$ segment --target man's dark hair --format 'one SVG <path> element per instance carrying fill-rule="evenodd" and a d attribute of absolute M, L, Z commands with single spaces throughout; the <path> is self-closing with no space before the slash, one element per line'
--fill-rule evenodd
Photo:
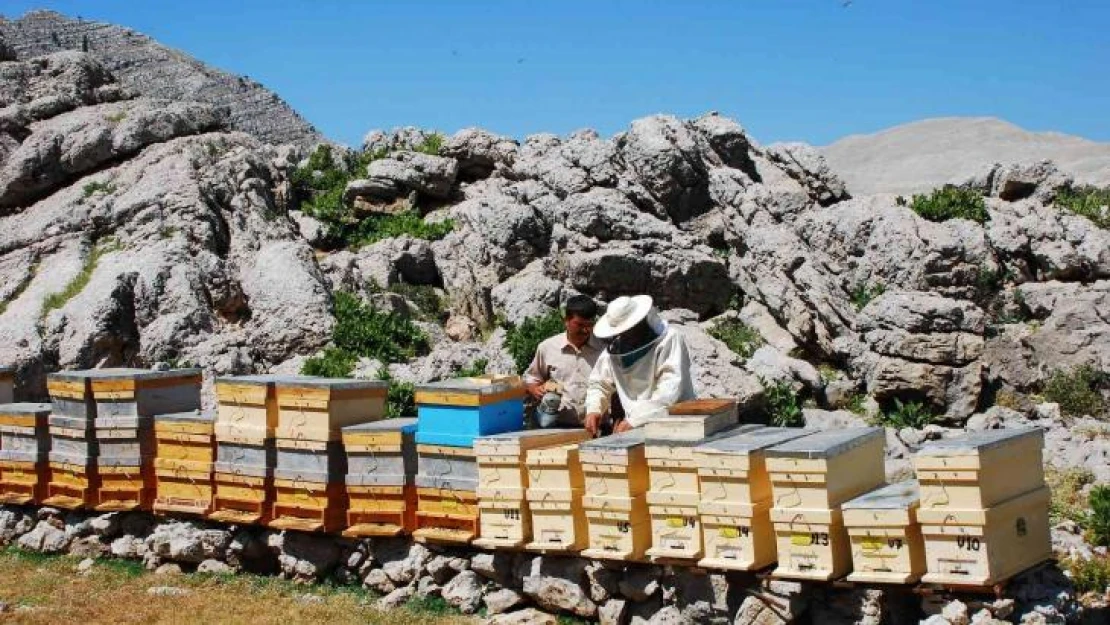
<path fill-rule="evenodd" d="M 581 295 L 577 295 L 568 299 L 565 309 L 565 316 L 569 317 L 573 315 L 588 319 L 594 319 L 597 315 L 597 306 L 593 299 L 587 296 Z"/>

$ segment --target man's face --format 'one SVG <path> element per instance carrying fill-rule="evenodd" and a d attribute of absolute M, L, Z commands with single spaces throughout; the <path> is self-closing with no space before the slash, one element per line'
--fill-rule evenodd
<path fill-rule="evenodd" d="M 578 316 L 580 315 L 572 314 L 565 317 L 565 326 L 567 335 L 569 341 L 577 346 L 585 344 L 589 339 L 592 333 L 595 321 L 594 319 Z"/>

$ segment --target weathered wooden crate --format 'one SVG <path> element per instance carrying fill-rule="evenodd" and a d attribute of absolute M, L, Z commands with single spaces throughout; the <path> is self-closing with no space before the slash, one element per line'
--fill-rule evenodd
<path fill-rule="evenodd" d="M 321 483 L 304 480 L 279 479 L 274 478 L 274 491 L 275 495 L 271 517 L 268 525 L 276 529 L 312 532 L 337 532 L 346 526 L 347 508 L 346 489 L 342 483 Z"/>
<path fill-rule="evenodd" d="M 477 498 L 475 491 L 420 487 L 418 482 L 417 492 L 418 502 L 416 517 L 416 528 L 413 533 L 413 538 L 420 542 L 456 544 L 468 544 L 479 535 L 480 528 Z"/>
<path fill-rule="evenodd" d="M 276 444 L 272 438 L 256 444 L 240 443 L 217 441 L 215 471 L 219 473 L 240 475 L 256 477 L 272 477 L 276 462 Z"/>
<path fill-rule="evenodd" d="M 476 490 L 478 483 L 478 469 L 473 448 L 441 445 L 427 445 L 417 444 L 418 470 L 416 478 L 417 486 L 424 488 L 441 488 L 449 490 Z"/>
<path fill-rule="evenodd" d="M 767 427 L 746 431 L 697 445 L 694 449 L 694 457 L 698 470 L 700 501 L 706 504 L 754 504 L 771 499 L 771 484 L 765 463 L 765 451 L 771 447 L 816 432 L 812 430 Z"/>
<path fill-rule="evenodd" d="M 410 534 L 416 529 L 417 496 L 415 487 L 411 485 L 383 486 L 354 486 L 347 484 L 348 505 L 347 528 L 342 532 L 346 536 L 358 537 L 393 536 L 404 534 Z"/>
<path fill-rule="evenodd" d="M 28 505 L 41 503 L 46 497 L 49 474 L 48 464 L 45 459 L 28 461 L 14 459 L 13 455 L 9 452 L 0 451 L 0 503 L 5 504 Z"/>
<path fill-rule="evenodd" d="M 275 479 L 282 480 L 313 482 L 319 484 L 344 483 L 347 472 L 346 456 L 341 441 L 317 441 L 276 439 L 277 454 L 274 475 Z"/>
<path fill-rule="evenodd" d="M 867 583 L 892 583 L 903 584 L 915 582 L 925 573 L 924 545 L 916 513 L 921 499 L 917 481 L 910 480 L 886 486 L 849 501 L 842 505 L 843 518 L 852 544 L 853 573 L 847 578 L 851 581 Z"/>
<path fill-rule="evenodd" d="M 144 427 L 139 429 L 126 429 L 110 428 L 97 430 L 98 456 L 125 459 L 132 464 L 139 466 L 155 456 L 154 433 L 152 427 Z"/>
<path fill-rule="evenodd" d="M 823 431 L 782 443 L 766 450 L 766 467 L 771 479 L 774 507 L 825 510 L 833 508 L 848 500 L 881 486 L 885 482 L 884 453 L 885 434 L 882 428 L 862 427 Z"/>
<path fill-rule="evenodd" d="M 525 462 L 528 473 L 529 491 L 540 492 L 551 490 L 584 490 L 584 479 L 577 444 L 569 444 L 555 447 L 529 450 L 526 454 Z"/>
<path fill-rule="evenodd" d="M 1039 427 L 991 430 L 966 434 L 959 437 L 929 443 L 914 455 L 913 462 L 917 478 L 921 486 L 921 508 L 985 509 L 1044 486 L 1042 458 L 1043 432 Z"/>
<path fill-rule="evenodd" d="M 589 546 L 589 530 L 581 500 L 583 492 L 581 487 L 572 489 L 529 488 L 526 492 L 533 540 L 525 545 L 528 550 L 544 552 L 577 552 Z"/>
<path fill-rule="evenodd" d="M 1042 487 L 985 509 L 920 508 L 917 514 L 924 540 L 927 573 L 922 577 L 922 582 L 958 586 L 992 586 L 1052 557 L 1049 517 L 1050 489 Z M 1011 460 L 1012 465 L 1021 464 Z"/>
<path fill-rule="evenodd" d="M 523 383 L 518 376 L 479 376 L 447 380 L 417 386 L 415 395 L 418 417 L 416 440 L 420 444 L 471 447 L 477 437 L 519 430 L 523 426 L 524 416 L 523 400 L 525 395 Z"/>
<path fill-rule="evenodd" d="M 417 459 L 414 439 L 416 424 L 416 418 L 384 419 L 382 420 L 343 428 L 343 444 L 347 459 L 347 485 L 352 486 L 397 486 L 412 485 L 417 471 Z"/>
<path fill-rule="evenodd" d="M 52 408 L 50 403 L 12 403 L 0 404 L 0 432 L 9 427 L 38 429 L 45 432 L 48 425 L 48 419 Z"/>
<path fill-rule="evenodd" d="M 210 471 L 216 459 L 214 432 L 214 413 L 194 411 L 190 412 L 156 416 L 154 429 L 155 441 L 155 466 L 157 470 L 171 471 L 179 468 L 186 471 Z"/>
<path fill-rule="evenodd" d="M 649 483 L 644 444 L 644 436 L 641 430 L 637 429 L 623 433 L 584 442 L 579 447 L 579 456 L 584 478 L 586 495 L 600 497 L 636 497 L 646 492 Z"/>
<path fill-rule="evenodd" d="M 0 451 L 6 452 L 3 460 L 29 462 L 33 463 L 46 462 L 50 445 L 48 419 L 51 409 L 50 404 L 35 403 L 0 404 Z"/>
<path fill-rule="evenodd" d="M 214 492 L 211 511 L 209 518 L 220 522 L 239 524 L 265 524 L 269 519 L 274 498 L 272 477 L 261 477 L 230 473 L 220 473 L 217 468 L 213 475 Z"/>
<path fill-rule="evenodd" d="M 181 466 L 170 469 L 155 468 L 156 491 L 153 509 L 156 513 L 182 513 L 206 516 L 212 511 L 212 503 L 214 492 L 211 463 L 206 470 L 191 470 Z"/>
<path fill-rule="evenodd" d="M 51 427 L 50 432 L 51 448 L 48 454 L 48 459 L 53 462 L 80 465 L 84 465 L 95 461 L 98 455 L 98 442 L 94 439 L 79 438 L 80 433 Z M 75 434 L 75 437 L 68 434 Z"/>
<path fill-rule="evenodd" d="M 125 368 L 110 368 L 89 370 L 69 373 L 87 377 L 96 406 L 95 420 L 98 426 L 109 427 L 135 427 L 138 420 L 151 418 L 155 415 L 196 410 L 200 408 L 200 392 L 202 380 L 202 370 L 197 368 L 160 371 Z"/>
<path fill-rule="evenodd" d="M 94 509 L 101 511 L 117 511 L 150 510 L 153 502 L 156 480 L 152 468 L 148 465 L 130 465 L 130 459 L 116 459 L 109 457 L 99 457 L 97 465 L 98 484 Z"/>
<path fill-rule="evenodd" d="M 599 559 L 630 561 L 642 560 L 651 543 L 651 524 L 645 496 L 641 494 L 633 497 L 615 496 L 595 496 L 587 494 L 581 499 L 587 521 L 589 548 L 581 552 L 583 557 Z"/>
<path fill-rule="evenodd" d="M 697 506 L 700 498 L 700 481 L 695 452 L 696 446 L 719 439 L 730 438 L 736 435 L 761 429 L 761 425 L 741 425 L 719 432 L 707 439 L 701 439 L 694 441 L 658 440 L 647 438 L 645 442 L 645 458 L 649 474 L 648 505 L 681 506 Z"/>
<path fill-rule="evenodd" d="M 298 377 L 276 380 L 275 387 L 278 409 L 278 422 L 275 434 L 276 438 L 292 440 L 342 441 L 342 427 L 383 419 L 386 415 L 386 399 L 389 383 L 381 381 Z"/>
<path fill-rule="evenodd" d="M 513 549 L 522 547 L 532 539 L 531 519 L 528 503 L 525 499 L 500 499 L 483 496 L 479 489 L 480 537 L 473 541 L 474 545 L 488 549 L 506 548 Z"/>
<path fill-rule="evenodd" d="M 69 509 L 90 508 L 95 506 L 97 499 L 97 489 L 99 485 L 98 475 L 94 465 L 64 463 L 51 460 L 49 464 L 49 480 L 47 486 L 46 498 L 41 502 L 45 505 Z"/>
<path fill-rule="evenodd" d="M 738 408 L 736 400 L 726 399 L 697 399 L 674 404 L 668 410 L 668 415 L 654 418 L 644 425 L 645 438 L 650 441 L 691 441 L 703 439 L 736 425 L 738 420 Z"/>
<path fill-rule="evenodd" d="M 6 404 L 14 402 L 14 368 L 9 366 L 0 366 L 0 403 Z"/>
<path fill-rule="evenodd" d="M 500 500 L 518 501 L 525 498 L 525 490 L 529 487 L 526 457 L 529 450 L 577 443 L 588 439 L 590 435 L 580 428 L 570 429 L 547 429 L 520 431 L 480 437 L 475 440 L 474 451 L 477 462 L 478 478 L 484 493 L 479 491 L 479 497 Z"/>
<path fill-rule="evenodd" d="M 274 437 L 278 422 L 278 406 L 275 391 L 275 382 L 280 379 L 288 381 L 289 377 L 273 375 L 254 375 L 250 376 L 217 377 L 215 381 L 215 390 L 218 404 L 215 431 L 217 440 L 242 443 L 256 443 Z"/>
<path fill-rule="evenodd" d="M 773 577 L 826 581 L 841 578 L 851 571 L 852 565 L 850 540 L 844 525 L 842 513 L 839 508 L 822 510 L 772 507 L 770 511 L 771 520 L 775 529 L 778 567 L 773 572 Z"/>
<path fill-rule="evenodd" d="M 717 569 L 748 571 L 760 570 L 774 563 L 777 559 L 775 530 L 770 520 L 770 500 L 766 500 L 756 503 L 711 504 L 699 506 L 699 514 L 702 527 L 704 557 L 697 563 L 701 567 Z"/>
<path fill-rule="evenodd" d="M 47 375 L 47 388 L 51 399 L 52 409 L 52 417 L 66 417 L 78 419 L 85 423 L 81 427 L 93 428 L 96 414 L 96 404 L 93 398 L 91 387 L 91 377 L 84 371 L 69 371 L 52 373 Z"/>

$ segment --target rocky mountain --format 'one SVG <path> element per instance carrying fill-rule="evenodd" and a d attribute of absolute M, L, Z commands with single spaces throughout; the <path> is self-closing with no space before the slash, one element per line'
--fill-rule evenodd
<path fill-rule="evenodd" d="M 997 163 L 1029 162 L 1050 159 L 1061 169 L 1073 175 L 1078 183 L 1110 186 L 1110 145 L 1054 132 L 1030 132 L 996 118 L 939 118 L 908 123 L 872 134 L 848 136 L 820 150 L 832 169 L 843 179 L 853 194 L 895 193 L 904 194 L 924 192 L 948 183 L 957 184 Z"/>
<path fill-rule="evenodd" d="M 268 143 L 310 144 L 323 138 L 314 128 L 275 94 L 257 82 L 212 68 L 181 52 L 165 46 L 138 32 L 116 25 L 70 18 L 52 11 L 33 11 L 15 20 L 0 15 L 0 39 L 4 39 L 10 55 L 22 60 L 66 50 L 84 51 L 115 76 L 121 87 L 144 97 L 177 101 L 194 101 L 224 106 L 228 109 L 227 128 L 242 131 Z"/>

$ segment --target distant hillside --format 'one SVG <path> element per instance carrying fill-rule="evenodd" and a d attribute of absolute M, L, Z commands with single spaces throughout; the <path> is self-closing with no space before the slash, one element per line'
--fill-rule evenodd
<path fill-rule="evenodd" d="M 1078 137 L 1049 132 L 1030 132 L 997 118 L 937 118 L 906 124 L 868 135 L 852 135 L 820 149 L 831 167 L 845 182 L 852 195 L 879 193 L 907 193 L 927 190 L 948 183 L 958 183 L 996 162 L 1023 162 L 1050 159 L 1081 182 L 1105 185 L 1110 183 L 1110 144 L 1094 142 Z"/>
<path fill-rule="evenodd" d="M 227 106 L 230 110 L 229 128 L 243 131 L 269 143 L 310 143 L 321 139 L 321 135 L 278 96 L 255 81 L 218 70 L 133 30 L 111 24 L 73 19 L 51 11 L 36 11 L 14 20 L 9 16 L 0 17 L 0 36 L 19 60 L 69 49 L 87 51 L 115 75 L 123 86 L 147 97 L 177 101 L 190 100 Z"/>

